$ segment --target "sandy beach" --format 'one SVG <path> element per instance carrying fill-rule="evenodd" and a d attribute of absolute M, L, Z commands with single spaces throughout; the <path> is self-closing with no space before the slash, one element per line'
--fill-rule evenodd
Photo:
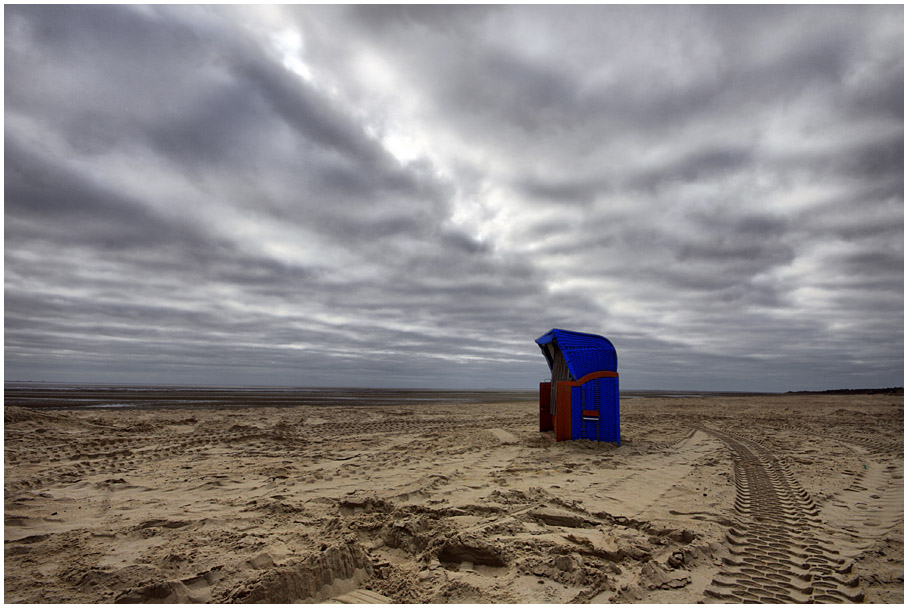
<path fill-rule="evenodd" d="M 504 401 L 283 406 L 55 410 L 5 407 L 5 602 L 315 602 L 488 603 L 903 602 L 903 396 L 819 395 L 686 398 L 638 398 L 622 400 L 622 445 L 550 441 L 537 433 L 537 404 L 531 397 Z"/>

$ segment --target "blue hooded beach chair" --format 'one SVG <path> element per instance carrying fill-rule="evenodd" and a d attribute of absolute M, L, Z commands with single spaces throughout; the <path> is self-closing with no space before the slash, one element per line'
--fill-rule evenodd
<path fill-rule="evenodd" d="M 598 335 L 558 329 L 553 329 L 534 341 L 539 345 L 552 373 L 551 382 L 540 383 L 540 431 L 554 431 L 556 441 L 580 439 L 620 443 L 619 395 L 616 351 L 610 340 Z"/>

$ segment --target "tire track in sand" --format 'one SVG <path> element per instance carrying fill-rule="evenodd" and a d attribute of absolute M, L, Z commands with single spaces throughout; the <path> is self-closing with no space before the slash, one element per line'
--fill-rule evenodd
<path fill-rule="evenodd" d="M 818 508 L 805 490 L 801 488 L 785 465 L 766 448 L 758 443 L 740 436 L 709 429 L 709 433 L 724 442 L 732 451 L 736 486 L 736 523 L 726 534 L 730 554 L 705 592 L 708 598 L 724 602 L 796 603 L 813 602 L 861 602 L 865 594 L 857 588 L 858 579 L 845 580 L 851 565 L 822 537 L 826 536 Z"/>

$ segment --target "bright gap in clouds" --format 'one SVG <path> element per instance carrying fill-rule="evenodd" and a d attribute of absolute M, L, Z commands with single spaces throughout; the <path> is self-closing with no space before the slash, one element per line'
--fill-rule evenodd
<path fill-rule="evenodd" d="M 313 75 L 311 69 L 303 60 L 303 53 L 304 49 L 303 38 L 299 31 L 295 29 L 286 29 L 271 35 L 275 49 L 279 54 L 283 66 L 309 83 L 313 82 Z"/>

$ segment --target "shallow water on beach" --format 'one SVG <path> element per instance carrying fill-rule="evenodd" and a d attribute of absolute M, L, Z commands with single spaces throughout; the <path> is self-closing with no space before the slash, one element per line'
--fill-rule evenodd
<path fill-rule="evenodd" d="M 282 387 L 236 387 L 78 384 L 8 382 L 5 385 L 5 405 L 55 410 L 94 408 L 142 408 L 181 409 L 185 408 L 339 406 L 410 405 L 434 403 L 442 404 L 515 402 L 536 399 L 537 391 L 473 391 L 408 389 Z"/>

